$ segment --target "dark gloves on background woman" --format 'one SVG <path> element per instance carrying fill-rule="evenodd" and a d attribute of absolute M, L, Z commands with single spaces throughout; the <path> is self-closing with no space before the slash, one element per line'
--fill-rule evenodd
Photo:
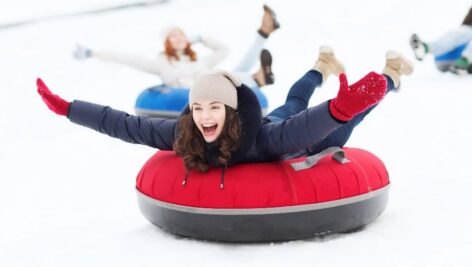
<path fill-rule="evenodd" d="M 336 97 L 330 101 L 329 109 L 332 116 L 340 121 L 347 122 L 355 116 L 381 101 L 386 94 L 387 86 L 387 82 L 384 76 L 373 72 L 371 72 L 357 82 L 349 86 L 345 73 L 341 73 L 339 77 L 340 83 L 340 88 Z"/>
<path fill-rule="evenodd" d="M 36 82 L 37 87 L 37 91 L 42 98 L 43 101 L 45 102 L 49 109 L 56 113 L 56 114 L 64 116 L 67 116 L 70 104 L 70 102 L 68 102 L 56 95 L 52 94 L 48 87 L 45 84 L 39 77 Z"/>

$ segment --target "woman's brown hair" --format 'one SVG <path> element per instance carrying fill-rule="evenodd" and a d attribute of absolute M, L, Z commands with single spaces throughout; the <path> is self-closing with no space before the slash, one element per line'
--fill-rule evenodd
<path fill-rule="evenodd" d="M 209 168 L 209 164 L 205 152 L 206 143 L 194 122 L 192 112 L 182 115 L 177 126 L 178 128 L 178 136 L 174 142 L 173 146 L 175 153 L 183 158 L 186 171 L 189 171 L 194 168 L 205 173 Z M 216 141 L 219 149 L 218 162 L 224 166 L 226 166 L 231 156 L 231 152 L 235 151 L 239 147 L 240 129 L 240 122 L 237 114 L 235 110 L 225 105 L 226 116 L 224 126 L 220 135 Z"/>
<path fill-rule="evenodd" d="M 178 55 L 176 50 L 173 48 L 171 43 L 170 42 L 169 38 L 167 38 L 164 44 L 165 48 L 164 53 L 167 57 L 169 61 L 174 60 L 175 60 L 179 61 L 180 59 L 179 55 Z M 196 53 L 193 49 L 192 51 L 191 45 L 192 44 L 188 43 L 184 50 L 184 54 L 188 56 L 191 60 L 192 61 L 196 61 L 197 57 Z"/>
<path fill-rule="evenodd" d="M 468 13 L 464 19 L 462 24 L 465 25 L 467 25 L 472 26 L 472 8 L 470 8 Z"/>

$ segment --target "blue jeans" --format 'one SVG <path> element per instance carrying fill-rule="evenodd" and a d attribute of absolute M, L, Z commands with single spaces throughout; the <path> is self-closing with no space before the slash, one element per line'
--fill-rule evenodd
<path fill-rule="evenodd" d="M 310 70 L 293 85 L 289 91 L 285 104 L 277 108 L 267 115 L 264 119 L 265 122 L 277 122 L 282 121 L 304 110 L 308 107 L 308 103 L 316 87 L 320 86 L 322 82 L 322 76 L 318 71 Z M 374 105 L 356 116 L 338 128 L 321 141 L 305 151 L 300 151 L 299 156 L 305 154 L 312 155 L 320 152 L 327 148 L 335 146 L 342 147 L 346 144 L 354 129 L 377 105 Z M 395 88 L 393 81 L 389 76 L 385 75 L 387 82 L 387 93 Z"/>
<path fill-rule="evenodd" d="M 296 82 L 293 84 L 288 93 L 285 103 L 272 111 L 264 119 L 265 122 L 279 122 L 285 120 L 291 116 L 295 115 L 304 110 L 307 109 L 309 101 L 316 87 L 320 86 L 322 82 L 322 74 L 315 70 L 310 70 Z"/>

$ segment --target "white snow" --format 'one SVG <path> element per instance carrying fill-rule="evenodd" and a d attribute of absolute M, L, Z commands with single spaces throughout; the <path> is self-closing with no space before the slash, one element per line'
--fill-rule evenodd
<path fill-rule="evenodd" d="M 90 47 L 130 52 L 151 57 L 161 50 L 160 30 L 170 24 L 181 24 L 189 33 L 214 36 L 228 44 L 233 52 L 219 67 L 232 69 L 254 37 L 262 12 L 262 1 L 172 0 L 167 3 L 144 8 L 133 8 L 106 13 L 41 20 L 36 23 L 0 29 L 0 266 L 316 266 L 471 266 L 472 236 L 471 190 L 472 180 L 470 156 L 472 77 L 438 73 L 431 58 L 416 63 L 414 75 L 403 78 L 401 92 L 388 95 L 381 105 L 356 129 L 348 145 L 367 149 L 381 158 L 388 168 L 391 181 L 390 199 L 386 210 L 376 221 L 360 232 L 284 243 L 243 245 L 208 242 L 176 237 L 153 226 L 141 215 L 136 202 L 135 178 L 141 166 L 155 151 L 151 148 L 124 143 L 73 124 L 49 111 L 36 92 L 35 79 L 41 76 L 54 92 L 67 100 L 82 99 L 132 112 L 136 96 L 146 87 L 160 83 L 158 77 L 125 67 L 92 60 L 78 61 L 71 57 L 76 42 Z M 265 2 L 275 9 L 283 27 L 268 40 L 267 47 L 273 54 L 276 84 L 263 89 L 269 99 L 271 109 L 282 103 L 291 84 L 314 64 L 319 46 L 329 44 L 345 65 L 350 82 L 354 82 L 371 70 L 381 72 L 387 49 L 394 49 L 414 60 L 408 45 L 409 34 L 416 32 L 424 39 L 433 39 L 460 23 L 471 5 L 471 1 L 369 0 L 347 1 L 273 1 Z M 59 1 L 53 0 L 38 1 L 24 0 L 0 2 L 0 25 L 133 2 L 104 0 Z M 331 78 L 313 96 L 312 105 L 333 97 L 339 88 L 337 79 Z M 206 53 L 205 49 L 198 47 L 199 52 Z"/>

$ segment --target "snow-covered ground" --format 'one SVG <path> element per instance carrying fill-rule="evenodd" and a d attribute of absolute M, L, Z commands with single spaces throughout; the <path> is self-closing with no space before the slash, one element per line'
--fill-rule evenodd
<path fill-rule="evenodd" d="M 219 67 L 231 69 L 254 37 L 262 12 L 262 1 L 173 0 L 164 4 L 67 18 L 59 15 L 130 3 L 134 1 L 89 0 L 73 1 L 5 1 L 0 2 L 0 26 L 38 18 L 36 23 L 0 29 L 0 266 L 321 266 L 471 266 L 472 236 L 471 190 L 472 180 L 470 159 L 472 126 L 469 121 L 472 95 L 472 78 L 438 73 L 431 58 L 416 64 L 415 74 L 403 78 L 401 92 L 387 96 L 381 105 L 357 128 L 348 145 L 369 150 L 381 158 L 388 168 L 392 185 L 387 209 L 376 221 L 360 232 L 299 241 L 270 244 L 224 244 L 179 238 L 164 232 L 147 222 L 138 210 L 134 186 L 136 175 L 143 164 L 155 151 L 151 148 L 123 143 L 73 124 L 49 111 L 36 93 L 35 78 L 41 76 L 54 92 L 68 100 L 83 99 L 132 112 L 135 98 L 146 87 L 160 83 L 158 77 L 121 66 L 91 60 L 77 61 L 70 56 L 76 43 L 118 51 L 127 51 L 151 57 L 161 49 L 160 30 L 170 24 L 181 24 L 189 33 L 214 36 L 228 44 L 233 52 Z M 472 2 L 464 0 L 445 1 L 387 0 L 276 1 L 267 1 L 277 12 L 282 28 L 271 37 L 267 45 L 273 55 L 276 84 L 264 89 L 272 109 L 281 104 L 291 83 L 314 64 L 319 45 L 330 44 L 347 68 L 348 77 L 352 83 L 371 70 L 382 71 L 385 51 L 393 48 L 412 58 L 408 43 L 409 34 L 417 32 L 425 39 L 436 38 L 445 31 L 460 24 Z M 338 88 L 338 81 L 332 77 L 312 98 L 313 105 L 334 96 Z M 198 52 L 207 53 L 201 46 Z"/>

